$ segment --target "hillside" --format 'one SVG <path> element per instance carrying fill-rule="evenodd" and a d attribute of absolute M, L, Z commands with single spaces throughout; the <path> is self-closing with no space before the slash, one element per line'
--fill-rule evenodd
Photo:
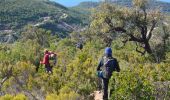
<path fill-rule="evenodd" d="M 85 9 L 93 8 L 97 6 L 98 6 L 98 2 L 88 1 L 90 2 L 82 2 L 78 5 L 74 7 L 79 8 L 87 8 Z"/>
<path fill-rule="evenodd" d="M 88 17 L 90 17 L 92 8 L 94 8 L 98 6 L 100 4 L 98 2 L 94 2 L 91 1 L 87 2 L 82 2 L 78 5 L 73 7 L 68 8 L 76 12 L 81 13 L 79 14 L 84 16 L 80 17 L 86 19 L 84 21 L 85 23 L 89 23 L 90 22 L 90 18 Z"/>
<path fill-rule="evenodd" d="M 76 25 L 83 24 L 81 17 L 78 16 L 81 15 L 77 12 L 72 11 L 65 7 L 57 3 L 49 1 L 50 0 L 1 0 L 0 3 L 0 30 L 15 30 L 23 28 L 26 25 L 31 24 L 31 25 L 40 27 L 45 29 L 50 30 L 54 33 L 62 33 L 67 34 L 65 33 L 69 32 L 73 31 L 76 26 Z"/>
<path fill-rule="evenodd" d="M 163 12 L 168 13 L 170 13 L 170 3 L 160 1 L 156 1 L 154 0 L 149 4 L 153 7 L 161 8 Z M 93 2 L 89 1 L 91 2 L 83 2 L 73 8 L 83 9 L 87 9 L 97 7 L 101 2 L 96 3 L 98 2 Z M 118 5 L 130 7 L 132 6 L 132 0 L 110 0 L 110 4 L 111 3 Z"/>

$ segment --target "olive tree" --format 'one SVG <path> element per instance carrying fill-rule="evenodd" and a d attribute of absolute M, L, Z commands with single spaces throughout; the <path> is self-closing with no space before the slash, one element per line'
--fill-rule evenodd
<path fill-rule="evenodd" d="M 90 26 L 93 31 L 98 37 L 103 39 L 103 40 L 106 44 L 106 46 L 110 46 L 113 40 L 117 35 L 123 37 L 123 38 L 122 42 L 125 44 L 130 41 L 134 42 L 136 46 L 136 51 L 142 54 L 143 55 L 146 53 L 153 55 L 154 51 L 153 53 L 154 48 L 152 48 L 151 41 L 156 32 L 155 30 L 164 26 L 162 23 L 164 22 L 164 14 L 161 13 L 160 9 L 152 8 L 154 7 L 150 6 L 150 0 L 133 0 L 133 6 L 129 8 L 127 7 L 125 7 L 117 6 L 106 3 L 101 4 L 99 7 L 94 10 L 94 14 L 92 16 L 92 21 Z M 166 31 L 165 28 L 164 31 Z"/>

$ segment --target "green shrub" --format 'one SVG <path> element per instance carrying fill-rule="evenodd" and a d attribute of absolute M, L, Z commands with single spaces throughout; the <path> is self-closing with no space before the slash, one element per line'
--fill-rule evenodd
<path fill-rule="evenodd" d="M 4 96 L 0 97 L 0 100 L 28 100 L 25 95 L 21 94 L 17 94 L 16 96 L 12 96 L 12 95 L 7 94 Z"/>
<path fill-rule="evenodd" d="M 67 94 L 66 93 L 62 93 L 58 95 L 52 94 L 48 95 L 46 98 L 46 100 L 79 100 L 80 97 L 79 94 L 78 94 L 74 92 L 71 92 Z"/>

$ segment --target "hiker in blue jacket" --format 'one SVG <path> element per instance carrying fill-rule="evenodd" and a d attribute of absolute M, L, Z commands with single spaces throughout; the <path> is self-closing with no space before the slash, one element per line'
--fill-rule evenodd
<path fill-rule="evenodd" d="M 101 79 L 102 77 L 103 83 L 103 90 L 104 94 L 103 96 L 103 100 L 108 100 L 108 89 L 109 79 L 111 78 L 113 70 L 114 71 L 120 72 L 120 69 L 117 59 L 112 57 L 112 49 L 110 47 L 106 47 L 108 48 L 105 48 L 104 56 L 102 58 L 99 63 L 98 68 L 97 66 L 98 75 Z"/>

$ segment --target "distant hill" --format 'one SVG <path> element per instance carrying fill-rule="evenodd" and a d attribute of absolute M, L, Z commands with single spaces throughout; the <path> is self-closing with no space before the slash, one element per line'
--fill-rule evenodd
<path fill-rule="evenodd" d="M 168 13 L 170 13 L 170 3 L 166 2 L 152 0 L 150 4 L 151 6 L 155 8 L 156 7 L 161 8 L 163 12 Z M 89 1 L 91 2 L 83 2 L 73 8 L 76 9 L 76 8 L 79 9 L 87 9 L 96 7 L 102 2 L 93 2 Z M 132 0 L 111 0 L 108 2 L 123 6 L 131 7 L 132 5 Z"/>
<path fill-rule="evenodd" d="M 96 7 L 100 4 L 98 2 L 94 2 L 90 1 L 88 2 L 82 2 L 78 5 L 73 7 L 70 7 L 71 10 L 81 13 L 81 15 L 85 15 L 82 17 L 86 20 L 84 20 L 87 24 L 89 21 L 89 17 L 91 14 L 91 9 Z"/>
<path fill-rule="evenodd" d="M 93 8 L 99 5 L 99 3 L 97 2 L 90 1 L 88 2 L 82 2 L 78 5 L 74 7 L 79 8 L 87 8 L 85 9 Z"/>
<path fill-rule="evenodd" d="M 84 24 L 81 17 L 81 14 L 75 11 L 73 11 L 55 2 L 54 2 L 47 0 L 0 0 L 0 30 L 15 30 L 23 28 L 24 26 L 30 24 L 39 27 L 44 28 L 50 30 L 54 33 L 65 33 L 73 31 L 75 26 L 77 25 Z"/>
<path fill-rule="evenodd" d="M 161 12 L 170 13 L 170 3 L 166 2 L 159 1 L 155 0 L 151 0 L 149 4 L 151 7 L 155 8 L 159 8 L 163 11 Z M 131 7 L 132 5 L 132 0 L 112 0 L 112 4 L 113 3 L 123 6 Z"/>

